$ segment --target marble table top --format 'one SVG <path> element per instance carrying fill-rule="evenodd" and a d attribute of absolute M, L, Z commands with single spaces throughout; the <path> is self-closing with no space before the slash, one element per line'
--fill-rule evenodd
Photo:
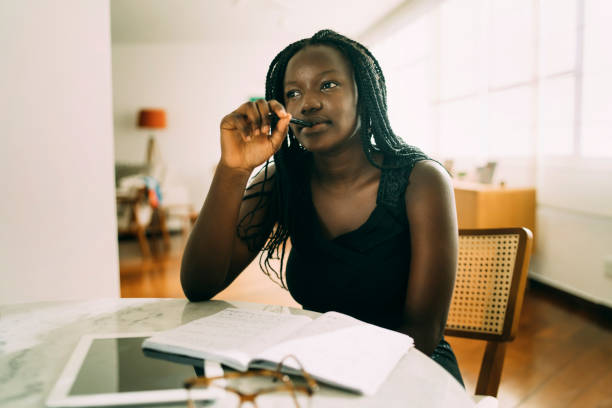
<path fill-rule="evenodd" d="M 25 407 L 44 407 L 46 399 L 79 340 L 84 334 L 133 333 L 165 330 L 217 312 L 227 307 L 234 307 L 269 311 L 279 313 L 303 314 L 315 317 L 317 313 L 285 307 L 253 303 L 217 301 L 191 303 L 184 299 L 98 299 L 88 301 L 44 302 L 0 306 L 0 406 L 16 408 Z M 355 395 L 323 386 L 313 399 L 313 407 L 353 406 L 358 407 L 420 407 L 473 407 L 474 403 L 466 391 L 441 367 L 415 348 L 407 352 L 375 396 L 368 397 Z M 225 406 L 222 400 L 213 406 Z"/>

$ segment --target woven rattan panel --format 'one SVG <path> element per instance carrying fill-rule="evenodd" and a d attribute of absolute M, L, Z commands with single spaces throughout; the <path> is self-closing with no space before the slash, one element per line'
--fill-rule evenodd
<path fill-rule="evenodd" d="M 519 239 L 519 234 L 514 235 L 463 235 L 459 237 L 459 248 L 458 267 L 454 291 L 446 327 L 450 329 L 456 329 L 482 333 L 502 334 L 504 325 L 505 313 L 508 302 Z"/>

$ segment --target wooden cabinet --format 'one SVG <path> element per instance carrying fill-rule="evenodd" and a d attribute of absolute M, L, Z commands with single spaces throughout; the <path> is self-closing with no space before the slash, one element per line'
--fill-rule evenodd
<path fill-rule="evenodd" d="M 535 198 L 536 194 L 534 188 L 510 188 L 493 185 L 455 181 L 454 186 L 459 229 L 478 228 L 528 227 L 535 236 Z"/>

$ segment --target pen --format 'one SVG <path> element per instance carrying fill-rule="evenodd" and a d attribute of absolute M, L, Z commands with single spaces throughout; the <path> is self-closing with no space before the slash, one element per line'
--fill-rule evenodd
<path fill-rule="evenodd" d="M 293 118 L 290 119 L 290 123 L 305 127 L 312 127 L 314 123 L 303 120 L 291 117 Z M 277 121 L 279 119 L 277 115 L 273 113 L 269 113 L 269 114 L 273 120 Z"/>
<path fill-rule="evenodd" d="M 305 127 L 312 127 L 313 125 L 313 123 L 292 117 L 290 120 L 290 123 L 292 123 Z"/>

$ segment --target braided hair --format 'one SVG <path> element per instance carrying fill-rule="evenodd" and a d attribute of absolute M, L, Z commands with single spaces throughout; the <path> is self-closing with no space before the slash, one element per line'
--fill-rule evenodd
<path fill-rule="evenodd" d="M 257 244 L 267 239 L 261 253 L 259 263 L 264 273 L 283 288 L 287 289 L 282 271 L 287 239 L 293 236 L 297 216 L 295 206 L 291 204 L 308 198 L 308 178 L 306 161 L 310 154 L 298 142 L 290 128 L 288 134 L 274 157 L 275 175 L 268 174 L 269 159 L 262 168 L 263 181 L 250 185 L 249 189 L 258 191 L 245 195 L 244 200 L 257 198 L 258 201 L 253 210 L 243 217 L 238 224 L 238 236 L 245 241 L 251 250 L 256 250 Z M 331 30 L 320 30 L 310 38 L 300 40 L 289 45 L 276 56 L 271 63 L 266 78 L 266 100 L 275 99 L 284 103 L 284 79 L 287 66 L 291 58 L 299 51 L 308 46 L 317 45 L 325 45 L 339 50 L 352 65 L 356 84 L 358 89 L 358 115 L 362 122 L 361 142 L 368 161 L 377 168 L 384 168 L 373 158 L 375 152 L 397 159 L 384 164 L 385 168 L 402 166 L 403 158 L 410 158 L 416 155 L 423 156 L 420 150 L 403 142 L 392 130 L 387 113 L 387 98 L 385 78 L 376 59 L 365 46 Z M 255 212 L 264 209 L 264 216 L 261 222 L 253 225 Z M 279 272 L 272 265 L 270 260 L 280 260 Z M 262 237 L 263 231 L 269 231 L 271 226 L 273 230 L 269 237 Z M 271 188 L 265 189 L 267 183 L 272 183 Z"/>

